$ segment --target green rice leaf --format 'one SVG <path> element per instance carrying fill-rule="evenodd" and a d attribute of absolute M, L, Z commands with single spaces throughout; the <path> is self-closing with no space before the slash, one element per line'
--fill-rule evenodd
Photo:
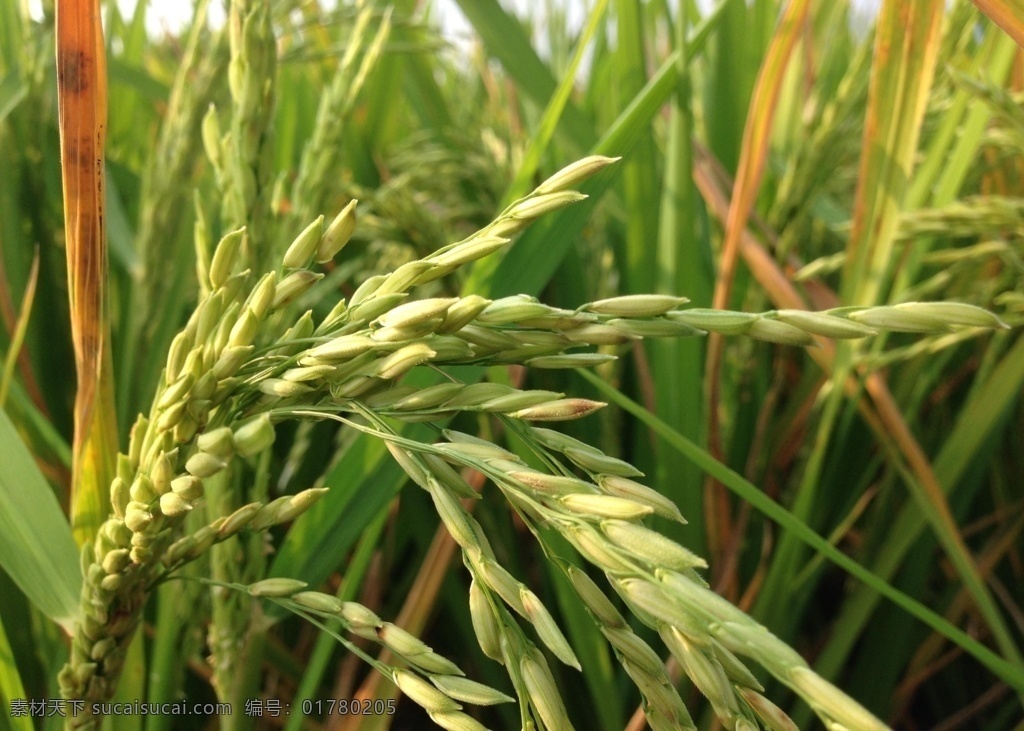
<path fill-rule="evenodd" d="M 52 491 L 39 471 L 6 412 L 0 411 L 0 552 L 0 565 L 36 607 L 67 630 L 71 629 L 78 612 L 78 596 L 81 582 L 78 554 L 68 523 Z"/>
<path fill-rule="evenodd" d="M 6 708 L 12 699 L 26 699 L 26 695 L 19 671 L 14 660 L 13 652 L 2 622 L 0 620 L 0 701 Z M 10 716 L 8 725 L 3 726 L 14 731 L 32 731 L 33 727 L 30 717 L 26 716 Z"/>
<path fill-rule="evenodd" d="M 27 96 L 28 88 L 15 73 L 8 73 L 0 83 L 0 122 L 2 122 L 19 103 Z"/>
<path fill-rule="evenodd" d="M 541 59 L 532 45 L 521 24 L 506 12 L 496 0 L 458 0 L 459 6 L 479 34 L 488 53 L 500 61 L 506 70 L 515 80 L 520 91 L 541 107 L 546 104 L 556 92 L 556 81 L 550 69 Z M 569 101 L 565 109 L 559 129 L 564 134 L 563 141 L 569 144 L 593 138 L 592 128 L 578 107 Z"/>

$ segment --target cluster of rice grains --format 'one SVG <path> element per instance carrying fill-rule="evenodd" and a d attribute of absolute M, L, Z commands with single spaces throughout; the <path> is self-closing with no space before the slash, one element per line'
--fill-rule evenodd
<path fill-rule="evenodd" d="M 513 614 L 531 623 L 545 647 L 564 664 L 581 669 L 572 648 L 539 598 L 499 564 L 482 528 L 459 499 L 479 497 L 451 466 L 475 469 L 495 483 L 542 544 L 545 528 L 556 530 L 574 546 L 582 557 L 601 570 L 633 615 L 658 632 L 693 683 L 707 697 L 726 729 L 794 729 L 787 716 L 759 692 L 764 690 L 736 655 L 751 657 L 803 697 L 835 729 L 879 729 L 885 726 L 850 698 L 815 674 L 797 653 L 711 590 L 695 570 L 707 566 L 700 557 L 640 523 L 651 514 L 682 522 L 677 507 L 660 494 L 632 479 L 641 475 L 632 466 L 559 432 L 520 423 L 505 415 L 505 424 L 530 445 L 547 470 L 533 469 L 515 455 L 495 445 L 457 431 L 443 430 L 444 442 L 425 444 L 402 438 L 371 416 L 372 427 L 361 427 L 378 434 L 413 480 L 430 494 L 446 528 L 460 546 L 471 577 L 470 610 L 479 643 L 486 655 L 506 666 L 522 704 L 524 728 L 572 728 L 544 656 L 525 635 Z M 661 656 L 633 632 L 608 597 L 583 569 L 555 558 L 643 697 L 645 715 L 654 730 L 694 728 L 690 715 L 668 677 Z M 570 464 L 586 475 L 586 480 L 573 476 Z"/>
<path fill-rule="evenodd" d="M 604 362 L 614 356 L 573 349 L 653 337 L 690 336 L 713 331 L 799 345 L 813 344 L 812 336 L 861 337 L 879 331 L 944 332 L 952 325 L 998 327 L 1001 322 L 985 310 L 961 304 L 915 304 L 814 313 L 785 311 L 757 315 L 681 308 L 684 298 L 648 295 L 618 297 L 563 311 L 522 295 L 493 301 L 477 296 L 408 300 L 410 290 L 502 248 L 530 220 L 583 198 L 569 188 L 613 161 L 595 156 L 569 165 L 472 237 L 367 281 L 316 325 L 310 312 L 291 318 L 288 305 L 322 278 L 309 265 L 331 260 L 348 240 L 356 223 L 354 201 L 325 228 L 322 217 L 305 229 L 286 251 L 280 271 L 256 277 L 236 270 L 245 230 L 225 235 L 202 270 L 204 297 L 170 349 L 163 379 L 148 417 L 139 417 L 111 488 L 112 514 L 83 555 L 82 615 L 60 683 L 65 698 L 95 701 L 110 697 L 143 606 L 157 581 L 243 529 L 258 531 L 296 518 L 322 495 L 320 488 L 242 507 L 196 530 L 184 532 L 183 518 L 203 496 L 205 480 L 225 469 L 234 456 L 252 457 L 272 445 L 275 420 L 330 417 L 379 436 L 416 483 L 429 492 L 445 525 L 460 546 L 472 578 L 469 606 L 483 652 L 506 666 L 519 698 L 524 727 L 560 729 L 571 727 L 544 656 L 522 630 L 513 613 L 531 623 L 542 643 L 563 663 L 580 668 L 571 647 L 538 597 L 499 564 L 484 534 L 461 500 L 478 497 L 451 465 L 476 469 L 494 482 L 543 543 L 542 528 L 556 530 L 607 577 L 613 590 L 642 622 L 655 629 L 697 687 L 705 694 L 728 729 L 792 728 L 784 714 L 758 693 L 761 687 L 736 656 L 751 657 L 808 701 L 834 729 L 878 728 L 881 723 L 810 670 L 799 656 L 709 589 L 696 571 L 704 561 L 641 523 L 651 513 L 682 521 L 674 504 L 632 479 L 640 475 L 632 466 L 571 438 L 529 423 L 580 418 L 604 405 L 552 392 L 519 390 L 497 384 L 449 382 L 418 390 L 394 382 L 417 365 L 518 363 L 541 368 L 585 367 Z M 249 588 L 251 594 L 273 595 L 298 611 L 336 617 L 353 633 L 379 641 L 408 662 L 411 670 L 379 667 L 446 729 L 482 728 L 457 702 L 496 703 L 509 698 L 461 677 L 457 667 L 363 608 L 277 581 Z M 582 570 L 555 557 L 642 694 L 649 722 L 656 730 L 693 727 L 657 653 L 634 634 L 604 593 Z M 532 448 L 547 470 L 534 470 L 513 453 L 451 429 L 438 444 L 403 439 L 381 417 L 426 421 L 460 411 L 494 412 Z M 73 719 L 72 727 L 95 728 L 98 720 L 86 714 Z"/>
<path fill-rule="evenodd" d="M 391 666 L 374 659 L 346 640 L 338 637 L 346 646 L 388 677 L 411 699 L 424 708 L 435 722 L 443 728 L 459 730 L 483 729 L 481 725 L 471 717 L 461 712 L 460 701 L 476 705 L 490 705 L 510 702 L 514 699 L 490 687 L 468 679 L 456 664 L 436 653 L 422 641 L 391 622 L 383 621 L 370 609 L 355 602 L 343 601 L 331 595 L 313 591 L 304 591 L 305 583 L 291 579 L 271 578 L 245 587 L 252 596 L 270 597 L 280 605 L 323 627 L 322 619 L 338 620 L 345 630 L 358 637 L 372 641 L 389 650 L 406 664 L 408 668 Z"/>

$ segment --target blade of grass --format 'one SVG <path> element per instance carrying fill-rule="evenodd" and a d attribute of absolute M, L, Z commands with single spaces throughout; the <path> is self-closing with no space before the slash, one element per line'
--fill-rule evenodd
<path fill-rule="evenodd" d="M 973 4 L 1015 40 L 1018 46 L 1024 47 L 1024 3 L 1019 0 L 972 0 Z"/>
<path fill-rule="evenodd" d="M 118 111 L 108 130 L 110 139 L 130 145 L 144 155 L 148 137 L 132 133 L 132 126 L 137 125 L 146 112 L 145 103 L 162 103 L 167 97 L 167 90 L 148 73 L 144 70 L 146 61 L 145 56 L 148 44 L 146 21 L 147 0 L 135 3 L 130 20 L 123 18 L 119 7 L 110 7 L 106 27 L 108 52 L 116 46 L 116 50 L 109 53 L 108 76 L 110 84 L 110 105 Z"/>
<path fill-rule="evenodd" d="M 116 703 L 129 704 L 146 697 L 146 668 L 145 639 L 141 633 L 135 633 L 126 652 L 124 662 L 129 671 L 124 674 L 114 694 L 113 701 Z M 113 715 L 108 720 L 110 731 L 141 731 L 146 716 L 126 713 Z"/>
<path fill-rule="evenodd" d="M 0 83 L 0 124 L 2 124 L 6 118 L 26 97 L 28 93 L 28 88 L 16 74 L 12 72 L 6 75 Z"/>
<path fill-rule="evenodd" d="M 46 403 L 36 378 L 28 347 L 24 344 L 24 332 L 18 345 L 17 361 L 20 373 L 20 384 L 12 379 L 7 384 L 7 388 L 13 388 L 14 399 L 9 409 L 17 424 L 33 430 L 30 440 L 33 444 L 41 441 L 51 445 L 65 467 L 70 467 L 70 457 L 66 445 L 56 432 L 47 410 Z M 11 294 L 13 283 L 8 275 L 2 257 L 0 257 L 0 319 L 8 333 L 17 333 L 22 324 L 15 309 Z M 30 266 L 30 277 L 26 280 L 23 295 L 22 313 L 26 311 L 25 299 L 30 286 L 33 291 L 33 301 L 38 283 L 38 269 L 34 261 Z M 69 472 L 63 479 L 55 480 L 59 484 L 68 484 L 70 476 Z M 41 252 L 37 247 L 34 258 L 41 259 Z M 6 404 L 6 399 L 0 399 L 0 408 Z M 0 249 L 5 239 L 0 237 Z M 28 321 L 27 317 L 23 323 L 27 327 Z"/>
<path fill-rule="evenodd" d="M 70 632 L 78 613 L 78 598 L 81 582 L 77 549 L 67 522 L 52 491 L 39 471 L 6 412 L 0 409 L 0 441 L 3 457 L 0 461 L 0 564 L 30 601 L 48 617 Z"/>
<path fill-rule="evenodd" d="M 27 5 L 11 3 L 5 3 L 0 6 L 0 58 L 7 69 L 18 67 L 25 52 L 25 47 L 22 41 L 24 34 L 23 24 L 27 21 L 28 11 Z"/>
<path fill-rule="evenodd" d="M 666 423 L 591 373 L 580 370 L 579 374 L 593 385 L 606 398 L 633 415 L 658 434 L 667 444 L 681 453 L 767 517 L 791 533 L 804 543 L 870 587 L 967 652 L 1015 689 L 1024 692 L 1024 669 L 1018 664 L 1007 661 L 921 603 L 897 589 L 840 551 L 778 503 L 771 499 L 751 483 L 674 430 Z"/>
<path fill-rule="evenodd" d="M 106 295 L 107 263 L 104 218 L 104 151 L 106 116 L 105 54 L 97 0 L 57 0 L 57 51 L 59 118 L 71 317 L 77 379 L 75 406 L 74 467 L 70 510 L 72 527 L 79 544 L 92 540 L 108 510 L 107 488 L 113 476 L 117 441 Z"/>
<path fill-rule="evenodd" d="M 15 699 L 27 700 L 27 697 L 3 623 L 0 618 L 0 702 L 7 708 L 13 708 L 11 701 Z M 16 716 L 13 712 L 4 714 L 3 720 L 6 728 L 16 731 L 33 731 L 33 725 L 30 717 L 26 715 Z"/>
<path fill-rule="evenodd" d="M 706 117 L 713 122 L 708 124 L 704 136 L 708 145 L 731 173 L 736 170 L 743 124 L 761 55 L 765 48 L 752 33 L 749 20 L 753 14 L 745 0 L 722 0 L 722 19 L 708 54 L 708 82 L 704 85 L 702 104 Z"/>
<path fill-rule="evenodd" d="M 9 389 L 14 376 L 14 372 L 21 350 L 28 324 L 34 300 L 39 271 L 39 254 L 38 249 L 34 257 L 27 284 L 23 297 L 21 311 L 14 331 L 11 336 L 8 352 L 6 356 L 2 376 L 0 380 L 0 410 L 4 407 Z"/>
<path fill-rule="evenodd" d="M 13 422 L 24 431 L 26 443 L 31 446 L 30 450 L 36 458 L 40 467 L 53 484 L 62 485 L 67 484 L 70 478 L 71 458 L 71 451 L 68 444 L 44 413 L 40 412 L 19 382 L 13 381 L 9 399 L 4 408 Z"/>
<path fill-rule="evenodd" d="M 650 134 L 641 134 L 628 158 L 622 161 L 619 173 L 624 202 L 628 209 L 634 213 L 626 218 L 622 253 L 619 267 L 625 292 L 651 292 L 655 284 L 655 271 L 649 263 L 656 258 L 657 242 L 656 216 L 652 207 L 659 198 L 657 175 L 652 173 L 658 169 L 660 155 Z M 626 100 L 640 93 L 646 81 L 646 64 L 640 4 L 627 0 L 616 0 L 616 23 L 617 47 L 613 53 L 615 76 L 610 85 L 614 95 L 622 94 Z"/>
<path fill-rule="evenodd" d="M 459 6 L 481 38 L 488 53 L 500 61 L 507 72 L 516 82 L 516 88 L 539 106 L 546 105 L 556 92 L 556 81 L 550 69 L 540 58 L 523 29 L 519 21 L 504 10 L 497 0 L 457 0 Z M 567 102 L 563 115 L 565 121 L 559 126 L 560 139 L 572 152 L 577 153 L 589 146 L 595 138 L 591 121 L 571 102 Z"/>
<path fill-rule="evenodd" d="M 404 58 L 405 63 L 402 68 L 403 90 L 412 108 L 425 126 L 438 130 L 450 127 L 452 122 L 450 110 L 438 82 L 438 63 L 434 54 L 426 53 L 416 53 Z M 397 37 L 407 40 L 414 45 L 426 44 L 427 36 L 422 29 L 402 29 L 396 29 Z M 436 6 L 432 6 L 432 10 L 436 11 Z"/>
<path fill-rule="evenodd" d="M 877 490 L 870 489 L 861 494 L 853 507 L 833 529 L 828 536 L 829 543 L 838 547 L 842 540 L 848 537 L 869 506 L 877 495 Z M 809 581 L 812 575 L 818 572 L 825 563 L 825 558 L 819 554 L 805 564 L 803 568 L 794 579 L 794 588 L 802 585 Z M 883 579 L 887 580 L 891 577 L 880 575 Z"/>

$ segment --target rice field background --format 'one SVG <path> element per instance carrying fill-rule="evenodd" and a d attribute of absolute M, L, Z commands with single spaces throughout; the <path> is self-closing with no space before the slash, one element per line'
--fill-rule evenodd
<path fill-rule="evenodd" d="M 134 424 L 166 386 L 167 355 L 202 299 L 217 289 L 216 244 L 242 224 L 248 232 L 239 259 L 258 281 L 317 215 L 327 224 L 356 199 L 353 238 L 271 325 L 328 319 L 368 281 L 471 237 L 565 166 L 590 154 L 618 158 L 575 187 L 588 197 L 509 231 L 513 242 L 425 286 L 428 298 L 531 296 L 560 310 L 643 292 L 687 297 L 678 307 L 756 313 L 886 306 L 865 339 L 812 338 L 808 347 L 718 332 L 690 337 L 609 338 L 588 351 L 617 357 L 580 369 L 474 364 L 443 368 L 454 379 L 545 391 L 609 404 L 586 418 L 546 425 L 637 467 L 640 481 L 677 505 L 688 524 L 657 515 L 644 522 L 708 561 L 702 578 L 886 724 L 901 729 L 1021 729 L 1024 717 L 1024 542 L 1024 366 L 1023 13 L 1015 2 L 882 2 L 874 18 L 846 2 L 590 0 L 581 25 L 555 0 L 515 12 L 496 0 L 456 0 L 471 30 L 453 46 L 428 3 L 411 0 L 320 3 L 310 0 L 198 0 L 180 33 L 147 30 L 148 4 L 101 3 L 106 65 L 78 109 L 64 96 L 65 140 L 93 138 L 106 99 L 103 195 L 85 178 L 77 195 L 62 181 L 55 4 L 0 0 L 0 714 L 0 729 L 61 729 L 60 714 L 14 713 L 22 700 L 59 699 L 83 577 L 77 553 L 100 532 Z M 205 582 L 245 586 L 271 576 L 297 579 L 409 631 L 474 679 L 515 698 L 519 686 L 480 646 L 470 607 L 470 570 L 432 502 L 374 436 L 329 420 L 281 420 L 272 445 L 230 471 L 184 521 L 186 535 L 248 503 L 329 488 L 303 516 L 219 543 L 147 597 L 113 697 L 119 703 L 232 703 L 233 714 L 107 716 L 104 729 L 421 729 L 438 721 L 335 637 L 276 604 Z M 581 673 L 545 650 L 561 704 L 576 729 L 645 729 L 641 695 L 555 558 L 584 563 L 572 547 L 509 503 L 493 480 L 467 468 L 461 475 L 481 497 L 471 511 L 502 565 L 544 604 L 583 668 Z M 745 705 L 730 717 L 669 653 L 656 631 L 631 618 L 631 630 L 653 647 L 698 729 L 774 727 Z M 530 461 L 530 441 L 507 419 L 467 410 L 422 423 L 385 422 L 409 438 L 430 442 L 435 426 L 473 435 Z M 824 726 L 800 695 L 752 662 L 753 679 L 800 729 Z M 462 709 L 489 729 L 518 729 L 531 720 L 522 701 Z M 906 327 L 907 302 L 959 302 L 993 311 L 1007 328 L 933 309 Z M 401 382 L 422 389 L 442 383 L 436 370 L 421 365 Z M 353 638 L 357 650 L 385 664 L 396 658 L 372 639 Z M 357 700 L 385 713 L 342 713 L 335 701 Z M 560 728 L 535 707 L 536 727 Z M 61 13 L 88 12 L 90 4 L 68 2 Z M 88 213 L 103 202 L 102 229 Z"/>

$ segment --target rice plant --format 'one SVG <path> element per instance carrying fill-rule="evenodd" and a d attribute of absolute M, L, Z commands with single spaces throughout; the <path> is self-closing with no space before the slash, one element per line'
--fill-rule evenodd
<path fill-rule="evenodd" d="M 154 33 L 143 1 L 127 17 L 117 4 L 63 1 L 0 8 L 0 158 L 9 175 L 0 202 L 0 314 L 4 319 L 0 478 L 0 723 L 5 728 L 762 728 L 1011 727 L 1021 715 L 1020 498 L 1014 493 L 1021 383 L 1020 69 L 1019 26 L 1001 3 L 884 2 L 872 19 L 858 18 L 846 3 L 724 2 L 709 10 L 678 3 L 594 0 L 578 26 L 557 3 L 522 19 L 494 0 L 458 2 L 474 35 L 454 47 L 431 9 L 415 3 L 229 0 L 221 23 L 202 0 L 181 32 Z"/>

